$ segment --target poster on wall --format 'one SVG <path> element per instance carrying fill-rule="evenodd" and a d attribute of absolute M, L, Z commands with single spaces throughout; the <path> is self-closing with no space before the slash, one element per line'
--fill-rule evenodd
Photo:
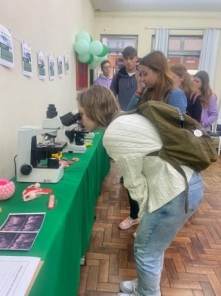
<path fill-rule="evenodd" d="M 59 78 L 63 77 L 63 57 L 60 55 L 59 55 L 57 60 L 58 64 L 58 76 Z"/>
<path fill-rule="evenodd" d="M 32 67 L 31 49 L 30 45 L 24 42 L 22 42 L 22 65 L 23 75 L 26 76 L 31 77 L 33 76 Z"/>
<path fill-rule="evenodd" d="M 69 71 L 69 59 L 68 54 L 65 54 L 64 60 L 65 74 L 67 75 Z"/>
<path fill-rule="evenodd" d="M 7 67 L 12 68 L 14 67 L 14 55 L 13 48 L 12 37 L 8 29 L 1 25 L 0 26 L 0 64 L 1 64 Z"/>
<path fill-rule="evenodd" d="M 49 80 L 54 80 L 55 78 L 55 62 L 54 57 L 53 55 L 49 55 L 48 59 L 49 67 Z"/>
<path fill-rule="evenodd" d="M 43 52 L 39 51 L 38 54 L 38 75 L 39 79 L 44 80 L 46 77 L 46 69 L 45 60 L 45 56 Z"/>

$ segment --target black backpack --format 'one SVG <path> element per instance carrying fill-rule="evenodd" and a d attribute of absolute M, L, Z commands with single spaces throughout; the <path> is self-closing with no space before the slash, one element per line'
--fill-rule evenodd
<path fill-rule="evenodd" d="M 168 162 L 184 177 L 186 184 L 186 197 L 188 196 L 188 182 L 184 171 L 181 166 L 182 165 L 187 166 L 196 171 L 200 171 L 206 169 L 209 165 L 217 160 L 217 152 L 213 141 L 209 135 L 195 119 L 186 114 L 182 114 L 179 109 L 162 102 L 152 101 L 148 101 L 138 106 L 136 112 L 148 118 L 154 125 L 158 131 L 163 144 L 162 148 L 158 151 L 150 154 L 151 155 L 156 155 Z M 188 199 L 186 198 L 186 211 L 188 210 Z"/>

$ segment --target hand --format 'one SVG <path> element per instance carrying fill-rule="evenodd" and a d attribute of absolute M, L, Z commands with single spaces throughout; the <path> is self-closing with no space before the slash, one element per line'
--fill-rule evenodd
<path fill-rule="evenodd" d="M 141 79 L 140 72 L 138 71 L 135 72 L 135 76 L 137 83 L 137 90 L 141 92 L 143 92 L 144 88 L 145 90 L 145 86 L 141 81 Z"/>

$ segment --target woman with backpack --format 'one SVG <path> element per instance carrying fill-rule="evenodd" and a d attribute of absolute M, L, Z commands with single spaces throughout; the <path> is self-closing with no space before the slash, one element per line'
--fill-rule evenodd
<path fill-rule="evenodd" d="M 135 109 L 141 104 L 149 100 L 154 101 L 161 101 L 180 109 L 181 113 L 186 113 L 187 105 L 187 99 L 183 91 L 178 88 L 174 87 L 174 81 L 166 58 L 164 54 L 160 51 L 153 51 L 140 59 L 139 64 L 139 73 L 136 73 L 137 85 L 137 89 L 127 108 L 128 111 Z M 139 208 L 136 201 L 131 198 L 128 192 L 128 196 L 130 207 L 130 212 L 129 216 L 120 223 L 119 226 L 120 229 L 127 229 L 133 225 L 137 224 L 138 218 L 138 214 Z M 136 230 L 133 235 L 134 237 L 138 234 Z"/>
<path fill-rule="evenodd" d="M 188 193 L 188 200 L 189 204 L 187 213 L 184 209 L 185 207 L 185 191 L 186 185 L 183 177 L 167 162 L 157 156 L 152 157 L 146 156 L 152 152 L 157 151 L 162 147 L 162 141 L 156 128 L 151 121 L 142 115 L 135 113 L 130 114 L 126 113 L 121 116 L 119 105 L 116 99 L 110 89 L 97 85 L 93 85 L 78 94 L 77 99 L 79 112 L 81 116 L 83 125 L 88 132 L 98 129 L 104 129 L 103 143 L 110 157 L 114 160 L 124 179 L 124 183 L 130 194 L 139 204 L 139 213 L 140 223 L 139 230 L 134 245 L 134 253 L 136 264 L 138 278 L 132 281 L 125 281 L 120 284 L 121 292 L 117 295 L 122 296 L 130 295 L 133 296 L 137 295 L 142 296 L 160 296 L 160 282 L 164 259 L 164 253 L 167 248 L 183 225 L 193 214 L 198 207 L 202 199 L 203 193 L 203 188 L 202 179 L 200 173 L 193 170 L 186 166 L 182 166 L 186 174 L 189 186 Z M 142 68 L 142 76 L 146 73 Z"/>

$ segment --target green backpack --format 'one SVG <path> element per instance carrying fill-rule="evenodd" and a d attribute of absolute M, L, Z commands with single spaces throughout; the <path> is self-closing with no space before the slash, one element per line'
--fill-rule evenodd
<path fill-rule="evenodd" d="M 136 111 L 150 120 L 157 129 L 163 144 L 162 148 L 158 151 L 148 155 L 156 155 L 168 162 L 185 178 L 186 186 L 186 197 L 188 197 L 188 182 L 184 171 L 181 167 L 181 165 L 187 166 L 196 171 L 200 171 L 206 169 L 209 165 L 217 160 L 217 152 L 213 141 L 209 135 L 198 122 L 186 114 L 182 114 L 179 109 L 162 102 L 152 101 L 148 101 L 138 106 Z M 188 198 L 186 198 L 186 212 L 188 209 Z"/>

